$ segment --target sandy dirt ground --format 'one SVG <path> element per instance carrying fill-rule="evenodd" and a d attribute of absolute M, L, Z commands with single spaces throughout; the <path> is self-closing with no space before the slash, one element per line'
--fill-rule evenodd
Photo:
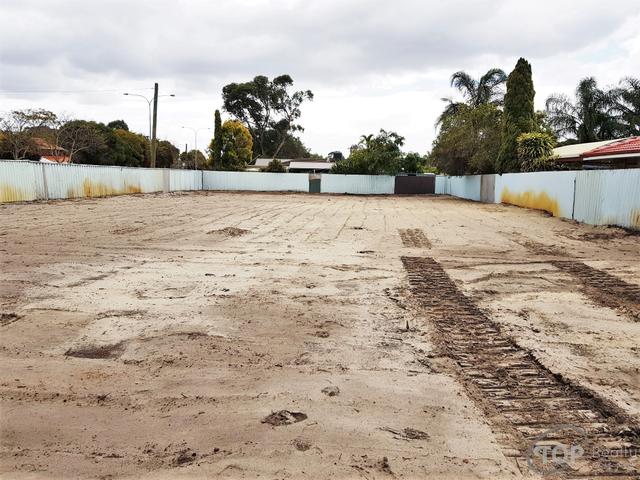
<path fill-rule="evenodd" d="M 462 316 L 530 363 L 521 368 L 547 378 L 549 390 L 566 392 L 568 424 L 578 412 L 595 412 L 598 424 L 624 426 L 632 445 L 640 414 L 640 237 L 618 229 L 580 225 L 516 207 L 477 204 L 443 197 L 366 197 L 284 194 L 196 193 L 136 196 L 29 204 L 0 205 L 0 477 L 5 478 L 368 478 L 516 478 L 541 476 L 526 466 L 521 445 L 512 435 L 531 427 L 485 401 L 475 379 L 498 382 L 474 354 L 479 345 L 447 332 L 447 301 L 463 304 Z M 429 257 L 417 266 L 437 273 L 442 289 L 421 273 L 411 273 L 415 260 Z M 458 345 L 467 364 L 446 353 Z M 485 392 L 504 392 L 504 384 Z"/>

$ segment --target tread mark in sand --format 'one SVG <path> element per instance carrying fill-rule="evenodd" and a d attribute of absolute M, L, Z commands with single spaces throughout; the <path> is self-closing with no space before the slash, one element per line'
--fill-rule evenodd
<path fill-rule="evenodd" d="M 592 300 L 600 305 L 617 309 L 640 321 L 640 286 L 634 285 L 604 271 L 591 267 L 580 261 L 566 260 L 555 260 L 550 263 L 560 270 L 571 275 L 582 284 L 584 293 Z"/>
<path fill-rule="evenodd" d="M 456 362 L 455 372 L 469 394 L 493 424 L 504 433 L 501 438 L 507 456 L 514 457 L 521 470 L 527 469 L 527 460 L 532 459 L 535 467 L 543 470 L 550 465 L 541 465 L 542 456 L 531 455 L 533 445 L 561 444 L 566 445 L 579 445 L 585 451 L 574 463 L 562 465 L 562 475 L 570 477 L 625 477 L 636 478 L 640 473 L 637 463 L 640 456 L 640 429 L 617 408 L 577 385 L 573 385 L 545 367 L 527 350 L 517 345 L 468 297 L 462 293 L 441 266 L 434 259 L 427 257 L 401 257 L 407 272 L 412 296 L 422 313 L 435 327 L 434 341 L 442 351 Z M 562 425 L 564 429 L 553 428 Z"/>
<path fill-rule="evenodd" d="M 402 242 L 405 247 L 418 248 L 431 248 L 431 243 L 427 237 L 421 229 L 399 229 L 399 234 L 401 238 Z"/>

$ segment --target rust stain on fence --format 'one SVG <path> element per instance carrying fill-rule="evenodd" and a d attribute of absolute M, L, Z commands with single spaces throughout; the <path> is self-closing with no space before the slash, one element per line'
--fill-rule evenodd
<path fill-rule="evenodd" d="M 75 187 L 69 188 L 67 196 L 70 198 L 85 197 L 91 198 L 92 197 L 102 197 L 127 194 L 142 193 L 142 189 L 139 185 L 131 184 L 125 184 L 124 189 L 115 188 L 110 185 L 100 182 L 93 182 L 89 179 L 84 179 L 81 190 Z"/>
<path fill-rule="evenodd" d="M 638 230 L 640 230 L 640 209 L 635 209 L 631 211 L 631 215 L 630 216 L 631 220 L 630 224 L 631 228 Z"/>
<path fill-rule="evenodd" d="M 12 202 L 32 200 L 28 196 L 28 194 L 22 190 L 11 186 L 7 184 L 2 184 L 0 187 L 0 203 L 5 202 Z"/>
<path fill-rule="evenodd" d="M 527 191 L 519 193 L 512 192 L 506 187 L 504 187 L 501 194 L 501 202 L 534 209 L 546 211 L 554 216 L 560 216 L 560 207 L 556 199 L 552 198 L 545 192 L 537 192 Z"/>

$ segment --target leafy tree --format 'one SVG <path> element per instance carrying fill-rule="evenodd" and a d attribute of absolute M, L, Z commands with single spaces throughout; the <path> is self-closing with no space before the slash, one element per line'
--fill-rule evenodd
<path fill-rule="evenodd" d="M 491 173 L 495 172 L 495 160 L 500 150 L 501 138 L 502 113 L 496 105 L 486 104 L 475 107 L 461 105 L 457 113 L 446 117 L 434 142 L 426 163 L 440 171 L 452 175 Z"/>
<path fill-rule="evenodd" d="M 401 159 L 400 164 L 400 171 L 407 173 L 422 173 L 426 164 L 426 158 L 418 153 L 412 152 L 407 154 Z"/>
<path fill-rule="evenodd" d="M 133 167 L 141 167 L 149 165 L 149 159 L 148 142 L 145 136 L 122 129 L 115 129 L 113 133 L 115 138 L 109 138 L 110 142 L 110 151 L 108 156 L 111 158 L 109 164 Z"/>
<path fill-rule="evenodd" d="M 640 135 L 640 78 L 627 77 L 621 80 L 619 88 L 613 90 L 611 93 L 614 103 L 614 109 L 619 117 L 622 125 L 622 134 L 625 136 L 636 136 Z"/>
<path fill-rule="evenodd" d="M 252 136 L 254 148 L 253 152 L 254 156 L 266 156 L 266 132 L 271 129 L 278 135 L 279 141 L 272 156 L 276 157 L 286 141 L 286 137 L 293 132 L 302 130 L 301 126 L 296 123 L 301 114 L 300 107 L 305 100 L 310 100 L 314 97 L 310 90 L 290 93 L 289 89 L 293 84 L 292 78 L 288 75 L 282 75 L 270 80 L 265 76 L 257 76 L 251 81 L 243 83 L 232 83 L 225 86 L 222 93 L 224 109 L 247 126 Z"/>
<path fill-rule="evenodd" d="M 54 113 L 43 109 L 27 109 L 23 110 L 14 110 L 3 116 L 0 120 L 0 129 L 3 133 L 3 149 L 7 150 L 13 159 L 18 160 L 37 155 L 37 147 L 34 140 L 38 135 L 39 129 L 50 128 L 56 125 L 57 117 Z"/>
<path fill-rule="evenodd" d="M 472 78 L 470 75 L 463 71 L 459 71 L 453 74 L 451 78 L 451 86 L 457 89 L 462 95 L 465 101 L 464 103 L 454 101 L 450 98 L 443 98 L 442 100 L 448 103 L 445 109 L 438 119 L 437 124 L 440 125 L 447 116 L 455 115 L 459 110 L 462 105 L 477 107 L 481 105 L 490 104 L 498 106 L 502 105 L 504 92 L 501 86 L 507 81 L 507 76 L 503 70 L 496 68 L 492 68 L 477 80 Z"/>
<path fill-rule="evenodd" d="M 534 105 L 535 90 L 533 84 L 531 66 L 524 58 L 520 58 L 507 80 L 507 89 L 504 99 L 504 108 L 501 147 L 498 158 L 497 167 L 499 172 L 519 171 L 519 165 L 517 154 L 517 139 L 520 134 L 534 131 L 538 128 Z"/>
<path fill-rule="evenodd" d="M 527 172 L 552 170 L 557 168 L 553 156 L 553 152 L 555 141 L 553 137 L 547 133 L 537 132 L 520 134 L 517 139 L 517 152 L 521 170 Z"/>
<path fill-rule="evenodd" d="M 401 148 L 404 144 L 404 138 L 396 133 L 382 129 L 378 135 L 369 135 L 361 137 L 360 143 L 351 152 L 350 156 L 345 160 L 336 162 L 332 168 L 332 173 L 347 174 L 364 174 L 373 175 L 386 174 L 391 175 L 395 174 L 401 170 L 404 157 Z"/>
<path fill-rule="evenodd" d="M 286 172 L 286 168 L 282 162 L 278 159 L 273 159 L 263 170 L 263 171 L 268 172 L 278 173 L 282 173 Z"/>
<path fill-rule="evenodd" d="M 216 109 L 214 116 L 214 136 L 209 147 L 211 159 L 211 167 L 214 168 L 221 163 L 222 148 L 223 146 L 222 127 L 221 118 L 219 110 Z"/>
<path fill-rule="evenodd" d="M 109 152 L 107 142 L 110 142 L 112 149 L 117 141 L 114 132 L 103 124 L 91 121 L 79 120 L 73 120 L 66 123 L 60 128 L 58 140 L 59 145 L 65 149 L 69 157 L 71 162 L 90 164 L 104 164 L 113 165 L 110 159 L 106 158 Z"/>
<path fill-rule="evenodd" d="M 158 142 L 156 156 L 157 154 L 156 163 L 157 168 L 170 168 L 177 160 L 179 156 L 179 149 L 170 142 L 166 140 L 162 140 Z"/>
<path fill-rule="evenodd" d="M 214 165 L 215 170 L 244 170 L 252 158 L 252 151 L 253 141 L 250 133 L 248 129 L 242 122 L 235 120 L 226 120 L 222 126 L 222 147 L 221 160 L 219 165 Z"/>
<path fill-rule="evenodd" d="M 184 169 L 196 169 L 196 158 L 198 168 L 202 168 L 203 165 L 206 165 L 207 160 L 203 153 L 199 150 L 192 150 L 180 153 L 176 161 L 172 164 L 171 168 Z"/>
<path fill-rule="evenodd" d="M 264 133 L 264 139 L 265 157 L 284 159 L 309 158 L 315 157 L 297 136 L 291 134 L 284 136 L 284 142 L 276 156 L 276 150 L 280 143 L 282 138 L 280 133 L 273 129 L 267 129 Z"/>
<path fill-rule="evenodd" d="M 562 94 L 551 95 L 546 102 L 546 109 L 550 124 L 554 130 L 558 138 L 565 139 L 574 139 L 581 143 L 618 138 L 624 129 L 619 120 L 615 115 L 615 92 L 606 92 L 598 88 L 596 80 L 590 76 L 579 82 L 575 94 L 575 101 Z"/>
<path fill-rule="evenodd" d="M 107 125 L 108 128 L 113 129 L 118 129 L 126 131 L 129 131 L 129 128 L 127 124 L 124 120 L 116 120 L 109 122 Z"/>

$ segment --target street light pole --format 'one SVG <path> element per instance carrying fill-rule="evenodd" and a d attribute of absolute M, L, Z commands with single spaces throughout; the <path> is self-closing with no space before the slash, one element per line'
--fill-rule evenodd
<path fill-rule="evenodd" d="M 211 128 L 207 127 L 196 128 L 184 126 L 180 128 L 190 130 L 194 132 L 194 169 L 198 170 L 197 169 L 197 160 L 198 162 L 197 155 L 198 151 L 197 144 L 197 135 L 199 131 L 204 130 L 211 130 Z"/>
<path fill-rule="evenodd" d="M 158 84 L 157 81 L 154 85 L 153 110 L 153 123 L 152 132 L 151 155 L 151 168 L 155 168 L 156 164 L 156 152 L 157 148 L 156 139 L 157 117 L 158 99 Z"/>
<path fill-rule="evenodd" d="M 156 160 L 156 137 L 157 115 L 157 105 L 159 97 L 175 97 L 175 94 L 158 95 L 158 83 L 154 83 L 154 96 L 150 99 L 143 95 L 125 92 L 123 95 L 128 96 L 135 96 L 143 99 L 148 103 L 149 121 L 149 132 L 150 154 L 150 164 L 151 168 L 155 168 Z M 152 109 L 152 102 L 153 104 L 153 112 Z"/>

